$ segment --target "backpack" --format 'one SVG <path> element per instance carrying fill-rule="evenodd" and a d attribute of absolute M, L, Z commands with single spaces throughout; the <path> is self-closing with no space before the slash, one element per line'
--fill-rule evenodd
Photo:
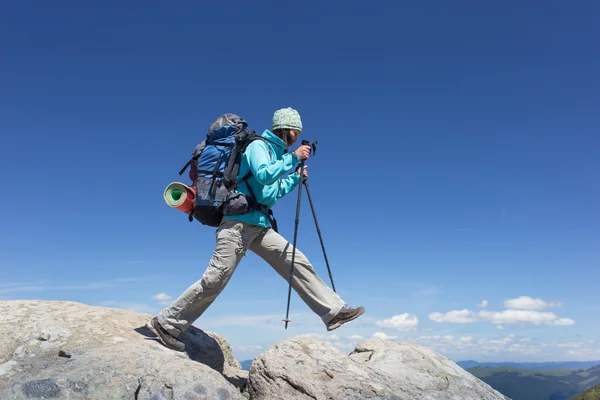
<path fill-rule="evenodd" d="M 192 157 L 180 171 L 179 176 L 190 166 L 189 176 L 192 181 L 192 187 L 196 193 L 193 209 L 189 216 L 190 223 L 194 218 L 205 225 L 218 227 L 224 215 L 238 215 L 247 213 L 253 210 L 260 210 L 267 215 L 276 230 L 276 222 L 273 217 L 272 210 L 256 201 L 252 189 L 248 186 L 251 197 L 235 192 L 235 188 L 246 181 L 252 176 L 251 171 L 239 180 L 237 180 L 243 152 L 250 143 L 255 140 L 268 141 L 254 131 L 249 132 L 246 121 L 237 115 L 228 113 L 220 116 L 209 128 L 205 139 L 192 151 Z M 272 156 L 270 146 L 268 146 L 270 156 Z"/>

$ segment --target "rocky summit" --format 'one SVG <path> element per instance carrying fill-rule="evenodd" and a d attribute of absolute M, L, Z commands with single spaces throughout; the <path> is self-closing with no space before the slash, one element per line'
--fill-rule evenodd
<path fill-rule="evenodd" d="M 331 400 L 386 399 L 506 400 L 505 397 L 449 360 L 422 346 L 369 339 L 361 342 L 351 354 L 344 354 L 328 343 L 307 337 L 296 337 L 277 343 L 255 359 L 249 372 L 242 370 L 225 338 L 217 334 L 192 327 L 183 337 L 187 351 L 179 353 L 168 349 L 156 341 L 145 325 L 152 316 L 125 310 L 91 306 L 73 302 L 57 301 L 0 301 L 0 399 L 140 399 L 231 400 L 240 399 L 263 400 L 294 399 Z"/>

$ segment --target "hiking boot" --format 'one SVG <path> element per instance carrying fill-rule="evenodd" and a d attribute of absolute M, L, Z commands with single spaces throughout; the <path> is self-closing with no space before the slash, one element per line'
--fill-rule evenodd
<path fill-rule="evenodd" d="M 327 325 L 327 330 L 330 331 L 336 329 L 342 325 L 353 320 L 357 318 L 365 312 L 365 308 L 361 306 L 362 307 L 353 308 L 344 306 L 338 313 Z"/>
<path fill-rule="evenodd" d="M 176 337 L 172 335 L 163 328 L 158 321 L 155 316 L 146 326 L 155 334 L 162 344 L 171 349 L 178 351 L 184 351 L 185 347 L 185 344 L 179 341 Z"/>

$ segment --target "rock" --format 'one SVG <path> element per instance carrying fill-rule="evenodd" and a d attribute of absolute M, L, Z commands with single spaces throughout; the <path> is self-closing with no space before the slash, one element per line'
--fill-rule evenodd
<path fill-rule="evenodd" d="M 373 339 L 367 339 L 358 344 L 354 351 L 350 354 L 350 358 L 362 364 L 373 367 L 390 375 L 403 387 L 409 386 L 419 391 L 424 396 L 419 398 L 446 400 L 456 399 L 467 400 L 504 400 L 506 397 L 450 360 L 436 353 L 429 348 L 413 344 L 399 343 Z"/>
<path fill-rule="evenodd" d="M 186 351 L 190 356 L 190 358 L 201 362 L 220 372 L 221 372 L 227 367 L 234 369 L 242 369 L 241 364 L 235 358 L 231 347 L 225 338 L 218 334 L 207 331 L 203 331 L 192 326 L 191 328 L 187 330 L 182 340 L 186 345 Z"/>
<path fill-rule="evenodd" d="M 248 385 L 251 400 L 293 399 L 304 400 L 334 400 L 338 399 L 351 400 L 365 399 L 408 400 L 416 399 L 415 394 L 409 387 L 402 391 L 395 390 L 398 386 L 392 376 L 375 368 L 356 362 L 335 348 L 331 344 L 307 337 L 296 337 L 276 344 L 254 359 L 250 369 Z"/>
<path fill-rule="evenodd" d="M 386 400 L 504 400 L 505 397 L 449 360 L 424 347 L 379 341 L 364 340 L 350 356 L 342 353 L 331 345 L 309 337 L 296 337 L 276 344 L 255 359 L 251 366 L 248 383 L 250 399 L 255 400 L 280 399 L 341 400 L 375 399 Z"/>
<path fill-rule="evenodd" d="M 113 308 L 95 307 L 73 302 L 55 301 L 0 301 L 0 399 L 68 399 L 203 400 L 277 400 L 281 399 L 318 400 L 357 400 L 361 399 L 402 400 L 501 400 L 508 399 L 449 360 L 422 346 L 369 339 L 361 342 L 350 355 L 344 354 L 328 343 L 307 337 L 298 337 L 279 342 L 254 359 L 249 372 L 242 370 L 226 339 L 217 334 L 192 327 L 181 337 L 186 345 L 186 352 L 175 352 L 161 345 L 145 326 L 152 316 Z"/>
<path fill-rule="evenodd" d="M 225 378 L 236 387 L 239 388 L 243 395 L 246 397 L 248 396 L 247 385 L 248 380 L 249 376 L 249 372 L 244 370 L 232 368 L 227 366 L 222 373 Z"/>
<path fill-rule="evenodd" d="M 245 375 L 225 339 L 218 335 L 191 327 L 185 336 L 186 352 L 181 353 L 170 350 L 159 344 L 144 325 L 152 316 L 124 310 L 90 306 L 74 302 L 52 301 L 0 301 L 0 391 L 2 399 L 37 399 L 42 398 L 65 399 L 199 399 L 241 400 L 246 398 L 239 392 L 246 387 Z M 233 386 L 232 381 L 238 383 L 238 387 Z"/>

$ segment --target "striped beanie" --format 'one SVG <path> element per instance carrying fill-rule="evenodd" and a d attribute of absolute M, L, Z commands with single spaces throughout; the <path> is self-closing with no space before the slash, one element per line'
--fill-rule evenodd
<path fill-rule="evenodd" d="M 300 116 L 298 112 L 290 107 L 287 108 L 276 110 L 273 116 L 272 123 L 272 130 L 281 129 L 293 129 L 297 130 L 302 131 L 302 124 Z"/>

